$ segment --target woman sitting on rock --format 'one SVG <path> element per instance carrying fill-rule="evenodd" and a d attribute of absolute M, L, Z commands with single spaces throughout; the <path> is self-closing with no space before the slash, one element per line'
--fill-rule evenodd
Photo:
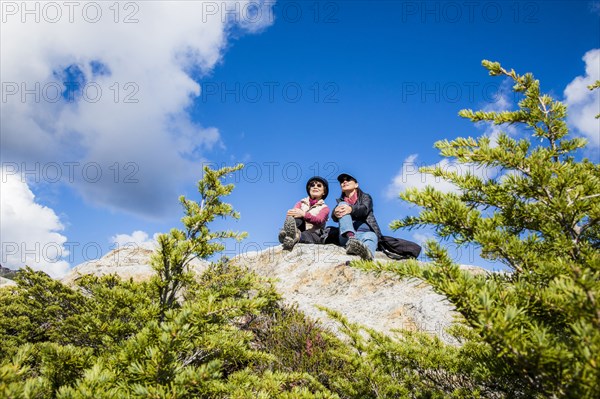
<path fill-rule="evenodd" d="M 324 201 L 328 194 L 328 181 L 318 176 L 309 179 L 306 185 L 306 191 L 308 196 L 297 202 L 293 208 L 287 211 L 283 228 L 279 233 L 279 242 L 283 244 L 283 250 L 292 250 L 296 243 L 322 243 L 323 230 L 327 221 L 329 213 L 329 208 Z"/>
<path fill-rule="evenodd" d="M 337 179 L 340 184 L 342 192 L 339 199 L 336 200 L 338 203 L 332 214 L 332 218 L 335 222 L 339 222 L 339 240 L 341 245 L 346 247 L 346 253 L 352 255 L 357 255 L 366 260 L 370 260 L 374 258 L 381 232 L 373 212 L 372 199 L 370 195 L 360 190 L 357 180 L 352 176 L 343 172 Z"/>

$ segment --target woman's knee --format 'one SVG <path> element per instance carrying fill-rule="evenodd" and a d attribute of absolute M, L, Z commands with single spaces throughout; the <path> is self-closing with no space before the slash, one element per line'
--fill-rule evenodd
<path fill-rule="evenodd" d="M 378 239 L 376 234 L 373 232 L 365 232 L 362 237 L 363 240 L 366 241 L 371 241 L 377 244 Z"/>

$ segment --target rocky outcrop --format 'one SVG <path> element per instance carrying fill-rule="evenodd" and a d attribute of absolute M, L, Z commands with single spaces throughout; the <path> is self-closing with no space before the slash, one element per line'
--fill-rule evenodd
<path fill-rule="evenodd" d="M 17 284 L 12 279 L 16 273 L 16 271 L 14 271 L 8 268 L 6 268 L 1 265 L 0 266 L 0 288 L 11 286 L 15 286 Z"/>
<path fill-rule="evenodd" d="M 11 286 L 15 286 L 18 284 L 12 280 L 2 277 L 0 277 L 0 288 L 2 288 Z"/>
<path fill-rule="evenodd" d="M 116 274 L 125 279 L 131 278 L 135 281 L 141 281 L 148 280 L 155 273 L 150 264 L 150 257 L 154 251 L 140 247 L 134 248 L 124 248 L 112 251 L 99 259 L 85 262 L 73 268 L 62 280 L 65 284 L 72 284 L 79 276 L 90 274 L 100 276 L 111 274 Z M 200 273 L 206 269 L 209 263 L 201 260 L 196 259 L 190 263 L 194 271 Z"/>
<path fill-rule="evenodd" d="M 12 270 L 8 268 L 4 267 L 0 264 L 0 277 L 4 277 L 3 278 L 12 280 L 16 274 L 16 271 Z"/>
<path fill-rule="evenodd" d="M 277 279 L 276 284 L 277 289 L 288 303 L 296 303 L 305 314 L 321 320 L 323 324 L 335 330 L 336 324 L 328 319 L 326 314 L 316 307 L 321 306 L 341 312 L 348 320 L 382 332 L 388 333 L 396 329 L 423 331 L 439 336 L 445 342 L 454 343 L 454 339 L 445 332 L 456 315 L 451 304 L 441 295 L 435 293 L 429 285 L 417 279 L 402 279 L 390 273 L 376 273 L 363 271 L 348 265 L 348 261 L 357 260 L 355 256 L 346 255 L 343 248 L 332 245 L 317 245 L 297 244 L 291 252 L 283 251 L 280 245 L 260 252 L 251 252 L 240 255 L 233 259 L 259 274 Z M 379 252 L 376 260 L 386 262 L 392 261 Z M 476 272 L 483 269 L 468 267 Z"/>
<path fill-rule="evenodd" d="M 350 321 L 387 334 L 396 329 L 423 331 L 436 335 L 446 342 L 454 344 L 454 339 L 446 333 L 456 314 L 452 306 L 443 296 L 436 293 L 424 282 L 414 279 L 402 279 L 390 273 L 365 272 L 347 264 L 358 257 L 346 255 L 343 248 L 333 245 L 317 245 L 299 244 L 291 251 L 284 251 L 280 245 L 262 251 L 242 253 L 231 260 L 261 275 L 274 279 L 276 287 L 288 304 L 297 304 L 299 309 L 312 318 L 319 319 L 322 325 L 336 331 L 337 323 L 329 319 L 326 313 L 316 307 L 323 306 L 341 313 Z M 66 283 L 71 283 L 80 276 L 87 274 L 102 275 L 114 273 L 124 278 L 132 278 L 136 281 L 148 280 L 154 272 L 150 266 L 151 249 L 137 248 L 133 249 L 127 248 L 111 252 L 100 259 L 84 263 L 76 267 L 62 280 Z M 208 262 L 197 260 L 193 264 L 193 269 L 199 273 L 206 269 Z M 473 273 L 484 273 L 484 269 L 464 266 Z M 390 260 L 379 252 L 376 260 L 385 262 Z"/>

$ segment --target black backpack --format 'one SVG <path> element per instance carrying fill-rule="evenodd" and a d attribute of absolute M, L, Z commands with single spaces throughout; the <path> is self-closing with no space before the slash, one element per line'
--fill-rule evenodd
<path fill-rule="evenodd" d="M 414 258 L 418 257 L 421 251 L 421 246 L 413 242 L 406 240 L 389 236 L 381 236 L 378 243 L 378 250 L 382 251 L 387 256 L 392 259 L 398 260 Z"/>
<path fill-rule="evenodd" d="M 378 244 L 378 250 L 383 252 L 388 257 L 395 260 L 409 259 L 418 257 L 421 251 L 421 247 L 417 244 L 413 242 L 389 236 L 380 236 Z M 340 245 L 339 240 L 339 228 L 336 226 L 328 226 L 324 229 L 324 233 L 322 237 L 322 244 L 331 244 Z"/>

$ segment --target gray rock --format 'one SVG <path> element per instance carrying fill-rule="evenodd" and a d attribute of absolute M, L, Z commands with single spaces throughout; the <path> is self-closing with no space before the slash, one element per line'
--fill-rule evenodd
<path fill-rule="evenodd" d="M 3 277 L 0 277 L 0 288 L 8 287 L 12 286 L 16 286 L 18 284 L 14 281 Z"/>
<path fill-rule="evenodd" d="M 83 275 L 90 274 L 100 276 L 111 274 L 116 274 L 124 279 L 133 278 L 134 281 L 142 281 L 149 280 L 155 272 L 150 265 L 150 260 L 153 250 L 147 249 L 140 247 L 134 248 L 125 248 L 114 250 L 99 259 L 85 262 L 73 268 L 61 281 L 66 284 L 72 284 L 75 280 Z M 196 259 L 191 262 L 192 270 L 199 273 L 207 269 L 209 263 L 202 260 Z"/>
<path fill-rule="evenodd" d="M 275 279 L 276 288 L 282 295 L 286 303 L 295 304 L 308 316 L 320 320 L 325 327 L 337 332 L 338 325 L 316 306 L 322 306 L 338 311 L 350 321 L 388 334 L 397 329 L 424 331 L 437 336 L 447 343 L 457 343 L 446 331 L 458 314 L 444 296 L 435 293 L 429 285 L 417 279 L 402 279 L 392 273 L 379 273 L 362 271 L 348 265 L 348 261 L 357 260 L 356 256 L 346 255 L 343 248 L 333 245 L 319 245 L 297 244 L 292 251 L 283 251 L 281 245 L 256 252 L 246 252 L 235 257 L 231 260 L 263 276 Z M 62 281 L 69 284 L 82 275 L 89 274 L 100 276 L 114 273 L 125 279 L 132 278 L 136 281 L 148 280 L 154 273 L 150 265 L 151 250 L 138 247 L 112 251 L 100 259 L 83 263 L 72 269 Z M 198 273 L 205 271 L 209 263 L 202 260 L 194 260 L 191 268 Z M 486 273 L 484 269 L 471 266 L 464 266 L 472 273 Z M 375 260 L 385 262 L 392 261 L 378 252 Z"/>
<path fill-rule="evenodd" d="M 383 333 L 390 333 L 397 328 L 415 331 L 424 331 L 437 336 L 447 343 L 456 343 L 455 339 L 446 333 L 446 328 L 450 326 L 457 314 L 451 304 L 442 295 L 435 293 L 429 285 L 417 279 L 402 279 L 391 273 L 382 273 L 366 272 L 349 266 L 346 262 L 359 259 L 355 256 L 346 255 L 343 248 L 333 245 L 319 245 L 297 244 L 291 252 L 283 251 L 281 245 L 258 252 L 249 252 L 236 256 L 234 260 L 261 275 L 276 279 L 276 288 L 290 304 L 296 303 L 299 309 L 309 316 L 321 320 L 322 324 L 336 331 L 337 324 L 329 319 L 326 313 L 318 309 L 319 305 L 340 312 L 351 322 L 355 322 Z M 379 252 L 375 260 L 385 262 L 392 261 Z M 484 271 L 479 268 L 474 268 L 473 272 Z"/>
<path fill-rule="evenodd" d="M 11 280 L 15 277 L 16 273 L 16 271 L 3 267 L 0 263 L 0 277 L 2 277 Z"/>

